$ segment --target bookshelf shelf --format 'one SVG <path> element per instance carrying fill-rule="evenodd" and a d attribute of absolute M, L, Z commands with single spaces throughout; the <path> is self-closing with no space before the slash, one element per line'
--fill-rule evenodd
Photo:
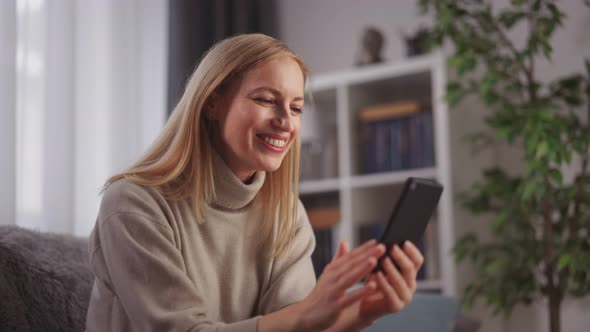
<path fill-rule="evenodd" d="M 436 178 L 436 168 L 424 168 L 422 169 L 416 169 L 383 173 L 351 176 L 350 181 L 350 186 L 353 188 L 357 188 L 378 186 L 403 183 L 407 177 Z"/>
<path fill-rule="evenodd" d="M 340 189 L 340 179 L 321 179 L 319 180 L 311 180 L 303 181 L 299 184 L 299 188 L 300 194 L 309 194 L 326 192 L 337 191 Z"/>
<path fill-rule="evenodd" d="M 300 181 L 300 196 L 308 211 L 314 208 L 314 216 L 331 215 L 331 228 L 322 227 L 316 235 L 321 252 L 328 260 L 341 239 L 356 247 L 366 236 L 376 236 L 377 228 L 366 230 L 372 225 L 379 226 L 387 220 L 405 179 L 410 176 L 435 179 L 445 187 L 436 212 L 424 237 L 425 270 L 423 278 L 418 284 L 419 290 L 439 292 L 451 296 L 456 295 L 454 262 L 450 253 L 454 239 L 452 212 L 452 191 L 450 171 L 450 156 L 447 107 L 443 98 L 446 81 L 446 61 L 440 53 L 415 57 L 397 63 L 386 63 L 311 76 L 302 126 L 302 146 L 306 144 L 306 150 L 302 150 L 301 161 L 306 171 Z M 405 105 L 405 113 L 381 119 L 374 114 L 387 114 L 389 105 Z M 408 110 L 408 105 L 414 105 L 414 111 Z M 315 225 L 324 225 L 321 220 Z"/>
<path fill-rule="evenodd" d="M 424 55 L 422 56 L 417 56 L 402 63 L 392 63 L 379 64 L 359 69 L 349 69 L 336 72 L 314 75 L 311 78 L 312 89 L 315 91 L 329 90 L 337 86 L 344 86 L 354 84 L 360 84 L 368 82 L 372 82 L 393 77 L 397 77 L 424 71 L 429 71 L 438 60 L 439 55 Z"/>

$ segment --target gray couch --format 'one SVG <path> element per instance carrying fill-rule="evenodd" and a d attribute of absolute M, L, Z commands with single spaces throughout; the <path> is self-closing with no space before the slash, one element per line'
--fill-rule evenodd
<path fill-rule="evenodd" d="M 412 331 L 429 332 L 474 332 L 479 329 L 480 323 L 461 314 L 459 306 L 456 300 L 450 297 L 432 293 L 416 293 L 411 303 L 404 308 L 401 312 L 383 317 L 375 322 L 373 325 L 366 329 L 366 332 Z"/>
<path fill-rule="evenodd" d="M 36 232 L 13 226 L 0 226 L 0 331 L 45 332 L 84 331 L 86 313 L 93 280 L 93 276 L 88 264 L 87 240 L 70 236 Z M 458 305 L 453 299 L 434 294 L 416 294 L 413 302 L 400 313 L 382 318 L 366 331 L 373 332 L 389 331 L 436 332 L 474 332 L 479 327 L 477 323 L 466 319 L 458 319 Z"/>
<path fill-rule="evenodd" d="M 88 266 L 87 240 L 68 236 L 35 232 L 14 226 L 0 226 L 0 300 L 0 331 L 42 331 L 46 332 L 61 331 L 84 331 L 86 312 L 93 280 L 93 276 Z"/>

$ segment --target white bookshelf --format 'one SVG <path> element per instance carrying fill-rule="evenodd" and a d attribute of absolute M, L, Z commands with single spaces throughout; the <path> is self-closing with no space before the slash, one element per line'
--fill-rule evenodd
<path fill-rule="evenodd" d="M 337 202 L 341 215 L 341 220 L 333 230 L 333 246 L 337 245 L 339 240 L 345 240 L 354 245 L 358 245 L 356 237 L 357 227 L 367 219 L 376 218 L 387 219 L 403 183 L 409 176 L 433 178 L 440 182 L 445 188 L 439 203 L 435 219 L 430 223 L 436 223 L 436 262 L 426 262 L 437 266 L 437 277 L 419 281 L 418 290 L 439 292 L 452 296 L 456 296 L 455 269 L 450 250 L 453 244 L 452 195 L 447 107 L 443 98 L 446 82 L 446 61 L 440 53 L 416 57 L 396 63 L 387 63 L 323 74 L 312 75 L 309 86 L 310 97 L 305 107 L 303 126 L 307 125 L 305 118 L 312 112 L 313 120 L 309 123 L 325 138 L 332 135 L 337 153 L 333 155 L 322 155 L 320 163 L 326 171 L 310 180 L 302 180 L 300 184 L 300 195 L 304 201 L 307 196 L 330 197 Z M 435 163 L 432 167 L 381 173 L 363 174 L 361 170 L 358 144 L 356 114 L 362 107 L 379 103 L 399 101 L 405 99 L 428 99 L 431 103 L 432 109 Z M 307 156 L 302 155 L 302 164 Z M 307 136 L 302 133 L 304 143 Z M 307 108 L 311 103 L 313 110 Z"/>

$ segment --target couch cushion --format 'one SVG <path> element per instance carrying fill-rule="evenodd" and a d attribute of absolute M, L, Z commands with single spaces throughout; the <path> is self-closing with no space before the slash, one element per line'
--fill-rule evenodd
<path fill-rule="evenodd" d="M 438 294 L 416 293 L 413 298 L 413 301 L 401 311 L 395 314 L 388 315 L 378 320 L 371 326 L 364 331 L 369 332 L 409 331 L 416 332 L 451 332 L 453 328 L 455 320 L 459 311 L 458 303 L 452 298 Z"/>
<path fill-rule="evenodd" d="M 87 240 L 69 236 L 36 232 L 14 226 L 0 226 L 0 307 L 0 331 L 84 331 L 86 313 L 93 280 L 93 276 L 88 263 Z"/>

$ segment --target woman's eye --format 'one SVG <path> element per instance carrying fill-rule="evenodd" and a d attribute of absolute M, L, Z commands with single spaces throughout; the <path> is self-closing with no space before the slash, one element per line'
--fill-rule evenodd
<path fill-rule="evenodd" d="M 303 108 L 297 107 L 292 107 L 292 111 L 298 114 L 301 114 L 303 112 Z"/>
<path fill-rule="evenodd" d="M 257 101 L 264 104 L 274 104 L 274 100 L 273 100 L 269 98 L 268 98 L 258 97 L 260 98 L 256 98 L 256 102 Z"/>

